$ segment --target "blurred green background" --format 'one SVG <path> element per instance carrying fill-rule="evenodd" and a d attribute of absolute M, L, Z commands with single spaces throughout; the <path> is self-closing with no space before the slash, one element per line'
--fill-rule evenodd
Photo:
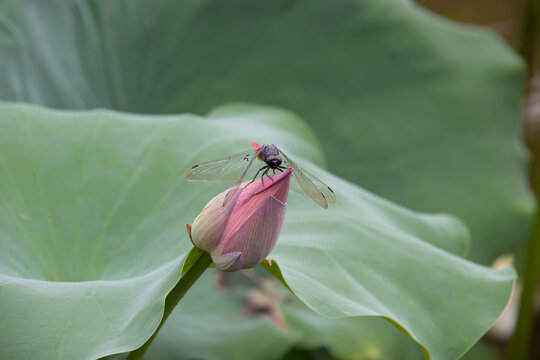
<path fill-rule="evenodd" d="M 44 3 L 8 1 L 1 4 L 0 55 L 0 99 L 27 102 L 62 109 L 104 108 L 135 113 L 158 114 L 190 113 L 204 114 L 222 103 L 239 101 L 278 106 L 300 115 L 311 128 L 326 158 L 322 161 L 330 171 L 374 193 L 416 211 L 453 214 L 464 221 L 472 234 L 467 258 L 486 266 L 510 253 L 522 260 L 535 209 L 530 181 L 535 183 L 540 81 L 534 76 L 537 65 L 536 33 L 530 27 L 528 1 L 461 1 L 425 0 L 414 3 L 399 1 L 278 1 L 270 2 L 230 1 L 176 2 L 82 1 Z M 205 306 L 218 308 L 222 300 L 228 307 L 206 321 L 199 334 L 228 327 L 230 314 L 241 310 L 249 297 L 260 296 L 258 316 L 244 322 L 245 339 L 254 334 L 275 340 L 275 358 L 298 359 L 417 359 L 423 356 L 417 345 L 383 320 L 372 318 L 333 320 L 320 318 L 257 273 L 255 282 L 233 277 L 234 290 L 220 292 Z M 490 334 L 466 355 L 466 359 L 497 359 L 505 356 L 512 325 Z M 172 321 L 156 342 L 151 358 L 174 358 L 179 331 Z M 276 324 L 275 316 L 280 316 L 296 330 L 285 335 Z M 208 273 L 198 291 L 207 290 L 219 275 Z M 209 346 L 204 357 L 219 359 L 220 349 Z M 190 322 L 189 313 L 178 313 L 179 323 Z M 193 340 L 182 345 L 188 353 Z M 532 158 L 524 145 L 523 138 L 532 152 Z M 225 334 L 222 342 L 232 344 Z"/>

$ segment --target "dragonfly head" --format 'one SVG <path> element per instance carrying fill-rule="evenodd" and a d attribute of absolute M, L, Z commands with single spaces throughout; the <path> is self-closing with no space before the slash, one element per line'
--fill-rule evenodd
<path fill-rule="evenodd" d="M 263 150 L 261 156 L 262 154 L 263 161 L 272 169 L 276 169 L 281 165 L 282 161 L 281 157 L 278 150 L 275 146 L 276 145 L 266 145 Z"/>
<path fill-rule="evenodd" d="M 272 169 L 276 169 L 277 168 L 281 165 L 282 161 L 281 159 L 277 158 L 271 158 L 273 159 L 268 159 L 266 162 L 268 166 Z"/>

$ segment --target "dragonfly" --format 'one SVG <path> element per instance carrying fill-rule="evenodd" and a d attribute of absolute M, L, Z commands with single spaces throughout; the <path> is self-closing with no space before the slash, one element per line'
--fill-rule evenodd
<path fill-rule="evenodd" d="M 256 142 L 252 142 L 252 149 L 222 158 L 209 161 L 195 165 L 186 173 L 186 178 L 190 181 L 215 181 L 230 180 L 237 181 L 225 198 L 224 205 L 232 197 L 228 194 L 234 194 L 244 179 L 253 179 L 247 186 L 257 178 L 262 171 L 261 180 L 264 184 L 264 176 L 269 176 L 269 172 L 283 171 L 292 167 L 293 180 L 291 184 L 291 189 L 297 192 L 308 196 L 318 204 L 326 209 L 329 204 L 335 203 L 336 199 L 334 191 L 321 180 L 298 165 L 288 156 L 283 151 L 273 144 L 260 145 Z M 263 166 L 252 166 L 256 163 Z"/>

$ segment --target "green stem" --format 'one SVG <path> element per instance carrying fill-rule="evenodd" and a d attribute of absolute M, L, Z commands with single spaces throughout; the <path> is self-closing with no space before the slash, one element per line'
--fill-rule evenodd
<path fill-rule="evenodd" d="M 164 323 L 173 310 L 186 293 L 212 262 L 210 255 L 205 252 L 201 252 L 201 254 L 189 269 L 181 278 L 166 298 L 164 313 L 161 321 L 154 333 L 141 347 L 129 353 L 129 354 L 126 360 L 137 360 L 142 359 L 145 353 L 158 333 Z"/>
<path fill-rule="evenodd" d="M 540 1 L 536 0 L 526 0 L 522 3 L 524 7 L 523 12 L 521 34 L 521 42 L 519 52 L 527 62 L 529 79 L 531 79 L 538 64 L 536 63 L 537 53 L 537 39 L 539 35 L 540 19 Z"/>
<path fill-rule="evenodd" d="M 519 313 L 514 333 L 509 345 L 507 359 L 518 360 L 525 360 L 529 358 L 535 317 L 534 298 L 540 278 L 540 212 L 537 208 L 534 226 L 526 250 L 526 260 L 522 278 L 523 291 L 521 295 Z M 531 91 L 531 81 L 536 71 L 538 50 L 537 40 L 540 35 L 540 0 L 524 0 L 524 8 L 520 52 L 527 62 L 528 67 L 527 92 Z M 540 152 L 540 147 L 538 141 L 532 148 L 534 157 L 535 157 L 532 168 L 532 182 L 533 188 L 537 194 L 537 205 L 540 204 L 540 186 L 538 166 L 538 160 Z"/>
<path fill-rule="evenodd" d="M 510 346 L 507 358 L 514 360 L 524 360 L 528 359 L 533 326 L 535 314 L 534 303 L 535 294 L 538 282 L 540 278 L 540 212 L 537 210 L 534 226 L 527 248 L 527 255 L 525 267 L 523 275 L 523 290 L 521 296 L 518 319 L 514 333 L 510 343 Z"/>

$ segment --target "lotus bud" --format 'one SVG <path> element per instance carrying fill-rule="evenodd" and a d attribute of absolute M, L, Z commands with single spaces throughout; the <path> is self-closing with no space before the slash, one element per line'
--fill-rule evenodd
<path fill-rule="evenodd" d="M 234 271 L 253 267 L 259 264 L 273 249 L 279 236 L 284 220 L 292 170 L 290 168 L 283 172 L 264 178 L 264 182 L 260 179 L 244 182 L 239 187 L 227 190 L 213 198 L 204 208 L 192 225 L 187 224 L 188 232 L 194 246 L 209 253 L 216 267 L 223 271 Z"/>

